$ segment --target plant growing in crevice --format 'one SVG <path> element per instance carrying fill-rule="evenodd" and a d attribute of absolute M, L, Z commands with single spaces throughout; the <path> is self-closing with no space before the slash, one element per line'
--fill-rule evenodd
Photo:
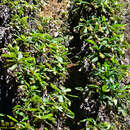
<path fill-rule="evenodd" d="M 16 106 L 13 109 L 13 116 L 8 114 L 7 117 L 12 120 L 16 123 L 16 129 L 37 129 L 35 128 L 49 129 L 63 127 L 64 125 L 64 120 L 69 117 L 70 118 L 74 117 L 73 113 L 68 109 L 71 103 L 69 99 L 66 97 L 67 93 L 72 90 L 64 87 L 64 82 L 66 78 L 67 72 L 66 67 L 68 63 L 67 52 L 67 48 L 63 45 L 64 39 L 63 37 L 58 37 L 54 38 L 48 34 L 43 30 L 38 27 L 44 26 L 45 21 L 40 17 L 38 12 L 41 5 L 41 1 L 33 1 L 17 0 L 12 1 L 8 0 L 4 0 L 2 4 L 4 4 L 10 8 L 11 15 L 9 25 L 13 30 L 13 41 L 6 46 L 2 48 L 2 52 L 1 57 L 5 62 L 4 68 L 8 71 L 8 73 L 14 77 L 17 84 L 18 98 L 20 99 L 16 102 Z"/>
<path fill-rule="evenodd" d="M 113 1 L 115 0 L 106 0 L 108 1 L 100 0 L 87 0 L 89 1 L 81 0 L 74 0 L 72 9 L 70 12 L 70 16 L 69 21 L 70 25 L 69 30 L 70 28 L 70 36 L 74 36 L 73 37 L 69 44 L 69 49 L 70 53 L 69 57 L 72 61 L 73 64 L 77 64 L 74 67 L 70 68 L 70 75 L 75 72 L 84 74 L 86 84 L 79 84 L 82 86 L 74 85 L 76 86 L 71 85 L 71 88 L 81 91 L 80 97 L 82 100 L 79 106 L 79 113 L 85 112 L 81 118 L 86 118 L 84 121 L 91 122 L 92 125 L 93 120 L 96 120 L 96 127 L 101 129 L 97 124 L 103 122 L 107 122 L 108 126 L 116 119 L 117 123 L 121 118 L 125 117 L 126 110 L 125 106 L 129 96 L 129 85 L 125 85 L 124 80 L 124 76 L 128 74 L 127 68 L 128 66 L 123 65 L 124 56 L 125 54 L 125 50 L 128 44 L 124 41 L 124 29 L 125 25 L 121 24 L 121 19 L 120 15 L 121 15 L 120 11 L 121 5 L 119 0 Z M 80 127 L 79 123 L 81 119 L 79 118 L 75 124 L 78 129 L 82 128 L 84 125 Z M 73 76 L 69 79 L 73 79 L 75 83 L 77 82 L 75 77 Z M 95 105 L 99 108 L 92 109 Z M 72 105 L 72 111 L 76 111 Z M 92 120 L 88 120 L 87 118 L 92 118 Z M 69 81 L 70 85 L 73 82 Z M 75 95 L 78 95 L 77 90 Z M 95 113 L 94 115 L 89 114 L 91 113 Z M 98 96 L 92 96 L 93 94 Z M 89 128 L 89 125 L 85 126 Z M 74 105 L 75 103 L 71 104 Z"/>

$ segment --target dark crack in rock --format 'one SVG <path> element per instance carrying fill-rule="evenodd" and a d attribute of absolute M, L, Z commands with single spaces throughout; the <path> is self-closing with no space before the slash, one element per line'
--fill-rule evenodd
<path fill-rule="evenodd" d="M 12 42 L 12 38 L 13 32 L 10 26 L 9 27 L 10 17 L 10 10 L 7 6 L 3 5 L 0 5 L 0 113 L 8 114 L 11 115 L 13 106 L 14 106 L 16 95 L 17 94 L 16 92 L 17 90 L 16 85 L 17 87 L 15 79 L 8 73 L 6 67 L 5 69 L 5 64 L 4 60 L 1 56 L 1 54 L 5 51 L 2 49 L 8 45 L 8 44 Z"/>
<path fill-rule="evenodd" d="M 97 94 L 91 91 L 89 92 L 92 92 L 91 94 L 87 92 L 85 92 L 83 93 L 83 97 L 80 107 L 80 109 L 84 117 L 84 118 L 91 117 L 95 118 L 97 116 L 95 116 L 97 113 L 99 106 L 98 99 L 98 95 Z"/>

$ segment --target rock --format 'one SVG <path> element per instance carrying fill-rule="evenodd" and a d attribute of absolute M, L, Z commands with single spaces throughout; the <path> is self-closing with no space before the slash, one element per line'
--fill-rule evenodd
<path fill-rule="evenodd" d="M 9 10 L 9 8 L 8 7 L 4 5 L 0 5 L 0 26 L 4 26 L 5 27 L 9 22 L 10 15 Z"/>

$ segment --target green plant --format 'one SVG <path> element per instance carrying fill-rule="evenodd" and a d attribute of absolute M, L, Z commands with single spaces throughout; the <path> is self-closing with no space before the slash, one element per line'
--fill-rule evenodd
<path fill-rule="evenodd" d="M 8 44 L 5 48 L 1 48 L 5 51 L 1 56 L 5 61 L 5 67 L 10 74 L 14 77 L 18 85 L 18 95 L 17 95 L 19 99 L 16 105 L 13 109 L 13 116 L 7 115 L 8 118 L 12 120 L 16 123 L 16 128 L 21 129 L 32 129 L 41 128 L 45 129 L 50 128 L 57 127 L 57 123 L 59 120 L 64 121 L 66 117 L 72 118 L 74 117 L 73 113 L 68 109 L 71 103 L 69 99 L 65 96 L 72 90 L 64 87 L 64 82 L 66 78 L 67 71 L 66 67 L 68 63 L 67 52 L 67 48 L 63 45 L 64 39 L 63 37 L 54 38 L 45 32 L 46 30 L 39 29 L 39 27 L 45 26 L 40 24 L 46 24 L 46 20 L 43 19 L 38 15 L 39 7 L 42 4 L 38 1 L 34 1 L 38 4 L 32 3 L 30 4 L 29 2 L 22 0 L 18 0 L 13 1 L 8 0 L 2 2 L 10 7 L 11 12 L 11 16 L 10 25 L 14 30 L 13 38 L 13 42 Z"/>
<path fill-rule="evenodd" d="M 125 25 L 121 24 L 120 11 L 121 4 L 119 4 L 120 0 L 74 0 L 73 7 L 71 11 L 69 20 L 70 24 L 70 31 L 71 41 L 67 50 L 63 43 L 67 41 L 64 36 L 54 38 L 49 33 L 48 21 L 52 21 L 39 16 L 39 13 L 42 2 L 41 0 L 28 1 L 22 0 L 3 0 L 1 3 L 9 7 L 11 15 L 9 25 L 13 30 L 12 42 L 2 49 L 0 59 L 5 62 L 4 67 L 10 76 L 11 75 L 17 84 L 18 93 L 17 97 L 18 101 L 13 109 L 13 115 L 8 115 L 0 114 L 2 123 L 4 119 L 4 116 L 16 123 L 16 129 L 29 129 L 34 130 L 38 128 L 45 129 L 49 129 L 58 128 L 58 122 L 60 122 L 63 128 L 67 119 L 71 119 L 72 123 L 71 125 L 75 125 L 76 129 L 115 129 L 123 118 L 126 116 L 127 112 L 126 107 L 126 103 L 129 99 L 129 85 L 125 85 L 124 80 L 124 76 L 128 74 L 127 69 L 128 66 L 123 65 L 123 59 L 125 54 L 125 50 L 128 44 L 125 42 L 123 33 Z M 72 83 L 68 89 L 64 84 L 67 77 L 71 77 Z M 70 105 L 74 103 L 76 100 L 76 112 L 74 113 L 69 109 Z M 71 59 L 72 64 L 67 68 L 67 66 Z M 78 96 L 78 100 L 74 98 Z M 75 78 L 76 82 L 72 79 Z"/>
<path fill-rule="evenodd" d="M 66 76 L 66 69 L 65 67 L 67 63 L 66 61 L 67 61 L 65 56 L 67 51 L 65 47 L 60 43 L 62 39 L 57 39 L 59 38 L 54 39 L 48 34 L 44 34 L 34 32 L 34 33 L 30 34 L 30 36 L 25 36 L 23 35 L 16 39 L 16 44 L 13 48 L 11 44 L 8 45 L 8 49 L 6 50 L 8 53 L 2 55 L 6 60 L 8 66 L 8 70 L 15 76 L 17 81 L 20 85 L 18 87 L 19 90 L 20 88 L 21 94 L 18 95 L 22 98 L 21 99 L 20 104 L 16 105 L 14 109 L 14 111 L 17 115 L 16 115 L 16 119 L 21 119 L 21 122 L 19 124 L 25 125 L 27 122 L 33 125 L 33 126 L 36 125 L 36 122 L 45 122 L 49 124 L 48 120 L 49 121 L 51 121 L 54 126 L 56 120 L 55 116 L 61 114 L 59 113 L 64 113 L 65 115 L 72 116 L 72 114 L 70 110 L 68 110 L 68 106 L 71 102 L 65 97 L 66 93 L 71 90 L 63 87 L 63 83 Z M 24 52 L 20 51 L 19 45 L 22 41 L 23 45 L 24 46 L 30 48 L 29 50 L 24 50 Z M 20 117 L 18 118 L 17 116 L 18 114 Z M 59 84 L 58 86 L 56 85 Z"/>
<path fill-rule="evenodd" d="M 119 117 L 120 109 L 124 114 L 126 110 L 126 103 L 129 98 L 129 90 L 130 86 L 124 84 L 124 78 L 128 73 L 127 68 L 128 66 L 123 65 L 123 61 L 125 53 L 125 49 L 127 48 L 128 44 L 125 42 L 123 33 L 125 25 L 121 23 L 120 11 L 121 5 L 119 0 L 87 0 L 89 1 L 83 0 L 74 0 L 73 7 L 70 14 L 70 20 L 69 18 L 71 35 L 74 37 L 72 41 L 69 46 L 70 46 L 70 50 L 73 55 L 69 57 L 72 59 L 72 62 L 76 62 L 78 67 L 78 71 L 82 72 L 87 73 L 88 78 L 88 82 L 86 82 L 86 87 L 82 86 L 81 91 L 90 93 L 86 95 L 92 97 L 90 96 L 94 93 L 99 96 L 95 100 L 99 106 L 100 111 L 100 106 L 104 106 L 104 112 L 109 119 L 109 123 L 115 119 L 119 121 L 118 119 L 122 117 L 126 116 L 126 114 L 120 115 Z M 100 116 L 98 119 L 98 110 L 93 118 L 97 120 L 97 122 L 101 122 Z M 88 116 L 89 114 L 85 116 L 87 117 Z M 113 115 L 113 117 L 110 116 Z M 105 122 L 105 120 L 102 121 Z M 92 100 L 94 99 L 89 99 Z"/>

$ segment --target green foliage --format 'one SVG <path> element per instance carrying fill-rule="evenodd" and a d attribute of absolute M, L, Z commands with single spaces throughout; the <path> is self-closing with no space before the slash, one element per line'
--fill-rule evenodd
<path fill-rule="evenodd" d="M 7 117 L 16 123 L 16 127 L 19 129 L 25 128 L 26 129 L 33 129 L 40 128 L 42 125 L 44 130 L 45 127 L 52 128 L 52 126 L 56 126 L 57 120 L 63 120 L 68 117 L 73 119 L 74 115 L 68 108 L 71 104 L 70 100 L 66 97 L 67 93 L 71 91 L 71 90 L 64 87 L 63 84 L 66 78 L 67 71 L 65 66 L 68 64 L 67 53 L 67 49 L 62 43 L 64 42 L 64 38 L 60 37 L 54 38 L 49 35 L 42 30 L 39 29 L 39 26 L 45 26 L 42 24 L 46 24 L 44 19 L 40 18 L 38 14 L 38 9 L 41 4 L 39 1 L 34 1 L 38 4 L 33 3 L 29 3 L 23 0 L 18 0 L 10 1 L 12 0 L 7 0 L 2 3 L 9 6 L 11 11 L 11 20 L 10 25 L 14 30 L 14 36 L 13 43 L 9 43 L 7 47 L 3 48 L 4 52 L 1 56 L 5 59 L 7 71 L 16 79 L 18 86 L 19 95 L 18 93 L 19 100 L 17 104 L 13 109 L 14 117 L 8 115 Z"/>
<path fill-rule="evenodd" d="M 13 42 L 8 44 L 9 45 L 2 49 L 2 54 L 0 59 L 4 59 L 7 72 L 15 78 L 17 84 L 19 100 L 13 110 L 13 116 L 7 114 L 6 117 L 16 123 L 16 129 L 29 129 L 34 130 L 38 128 L 45 129 L 52 129 L 56 126 L 58 121 L 61 120 L 64 126 L 65 119 L 70 118 L 75 122 L 78 120 L 73 120 L 75 114 L 70 110 L 68 109 L 71 104 L 71 102 L 67 95 L 71 90 L 70 88 L 66 88 L 64 84 L 67 74 L 67 65 L 69 61 L 67 57 L 68 51 L 64 44 L 65 40 L 64 37 L 53 38 L 49 33 L 48 20 L 39 16 L 40 8 L 41 4 L 45 1 L 37 0 L 32 1 L 20 0 L 3 0 L 1 3 L 8 6 L 10 9 L 11 17 L 9 25 L 13 30 Z M 98 117 L 98 111 L 96 111 L 95 117 L 87 116 L 82 120 L 77 123 L 78 125 L 83 123 L 86 129 L 115 129 L 116 123 L 117 122 L 125 117 L 127 112 L 126 109 L 126 103 L 129 99 L 129 92 L 130 86 L 124 84 L 124 77 L 127 73 L 127 66 L 123 65 L 123 60 L 127 43 L 125 42 L 123 33 L 125 25 L 121 24 L 120 11 L 121 4 L 119 0 L 74 0 L 74 6 L 72 10 L 72 16 L 69 20 L 71 21 L 70 34 L 75 40 L 74 44 L 69 48 L 72 52 L 73 57 L 69 57 L 76 62 L 74 70 L 78 68 L 78 72 L 82 72 L 86 74 L 88 80 L 85 86 L 75 86 L 75 89 L 81 93 L 87 93 L 88 98 L 87 103 L 94 97 L 91 95 L 97 95 L 96 100 L 99 106 L 99 110 L 102 109 L 109 119 L 109 120 L 100 121 L 100 117 Z M 1 120 L 6 115 L 0 114 Z M 77 97 L 77 95 L 73 96 L 73 92 L 68 96 Z M 68 67 L 70 69 L 74 67 Z"/>
<path fill-rule="evenodd" d="M 74 48 L 80 49 L 75 56 L 76 61 L 80 61 L 79 63 L 80 67 L 79 71 L 82 71 L 87 73 L 90 80 L 84 89 L 84 92 L 88 90 L 98 94 L 98 100 L 101 106 L 105 106 L 107 113 L 113 112 L 115 117 L 111 117 L 109 113 L 107 116 L 110 117 L 110 121 L 113 122 L 115 118 L 118 120 L 116 117 L 123 117 L 126 110 L 124 107 L 129 96 L 129 92 L 130 86 L 123 83 L 124 78 L 128 73 L 126 68 L 129 66 L 124 67 L 123 62 L 125 50 L 128 46 L 124 39 L 124 35 L 123 33 L 125 25 L 121 24 L 120 9 L 122 5 L 121 5 L 119 0 L 87 0 L 89 1 L 83 0 L 74 0 L 74 5 L 72 11 L 70 15 L 70 22 L 71 20 L 70 28 L 72 35 L 76 39 L 79 35 L 79 44 L 69 45 Z M 122 110 L 122 114 L 118 115 L 121 111 Z M 72 56 L 72 60 L 74 59 Z"/>

